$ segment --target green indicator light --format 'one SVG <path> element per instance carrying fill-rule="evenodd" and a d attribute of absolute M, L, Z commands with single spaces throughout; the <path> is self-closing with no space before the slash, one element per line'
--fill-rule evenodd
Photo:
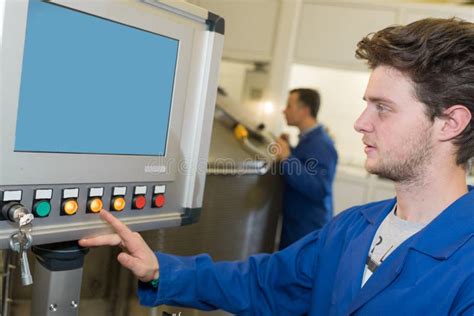
<path fill-rule="evenodd" d="M 35 211 L 36 213 L 39 217 L 43 217 L 48 216 L 51 210 L 51 206 L 49 202 L 45 201 L 41 201 L 41 202 L 36 203 L 35 207 Z"/>

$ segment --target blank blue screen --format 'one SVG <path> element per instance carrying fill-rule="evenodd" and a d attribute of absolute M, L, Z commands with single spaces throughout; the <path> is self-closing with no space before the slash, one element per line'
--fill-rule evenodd
<path fill-rule="evenodd" d="M 67 153 L 113 154 L 161 156 L 165 154 L 179 42 L 173 39 L 37 0 L 30 0 L 24 49 L 15 143 L 15 151 Z"/>

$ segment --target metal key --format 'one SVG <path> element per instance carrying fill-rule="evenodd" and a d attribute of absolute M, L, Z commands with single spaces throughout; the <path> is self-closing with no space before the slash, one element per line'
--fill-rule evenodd
<path fill-rule="evenodd" d="M 13 234 L 10 238 L 10 248 L 14 251 L 18 252 L 20 257 L 21 273 L 21 278 L 23 286 L 31 285 L 33 283 L 32 276 L 30 271 L 28 259 L 27 254 L 27 250 L 31 247 L 32 243 L 32 236 L 27 232 L 22 232 L 20 228 L 20 232 Z"/>
<path fill-rule="evenodd" d="M 23 213 L 19 215 L 19 227 L 21 231 L 23 227 L 30 226 L 30 227 L 32 226 L 32 222 L 34 218 L 34 215 L 30 213 Z M 31 231 L 31 228 L 30 229 Z"/>
<path fill-rule="evenodd" d="M 10 248 L 19 253 L 19 257 L 21 269 L 21 274 L 22 284 L 25 286 L 32 284 L 33 282 L 28 262 L 27 251 L 32 245 L 32 237 L 30 233 L 32 228 L 33 215 L 27 208 L 20 204 L 15 204 L 7 211 L 7 217 L 12 221 L 17 223 L 19 231 L 10 237 Z"/>

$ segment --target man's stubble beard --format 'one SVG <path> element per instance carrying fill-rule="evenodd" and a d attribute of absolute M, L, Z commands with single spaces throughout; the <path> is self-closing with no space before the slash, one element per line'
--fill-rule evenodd
<path fill-rule="evenodd" d="M 397 183 L 409 184 L 417 182 L 426 170 L 427 167 L 432 158 L 433 152 L 431 141 L 431 128 L 424 128 L 422 133 L 418 137 L 410 139 L 404 143 L 408 148 L 408 153 L 404 155 L 406 157 L 398 157 L 388 156 L 380 160 L 377 165 L 371 167 L 366 164 L 366 168 L 368 172 L 391 180 Z"/>

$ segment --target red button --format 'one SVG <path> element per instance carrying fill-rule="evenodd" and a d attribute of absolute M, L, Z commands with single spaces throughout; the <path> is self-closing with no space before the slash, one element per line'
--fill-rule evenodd
<path fill-rule="evenodd" d="M 146 203 L 146 198 L 142 195 L 138 195 L 140 196 L 136 196 L 133 201 L 134 201 L 134 208 L 137 209 L 143 209 L 145 207 Z"/>
<path fill-rule="evenodd" d="M 165 202 L 165 196 L 163 194 L 160 194 L 156 195 L 154 199 L 154 203 L 155 207 L 160 208 L 164 206 Z"/>

